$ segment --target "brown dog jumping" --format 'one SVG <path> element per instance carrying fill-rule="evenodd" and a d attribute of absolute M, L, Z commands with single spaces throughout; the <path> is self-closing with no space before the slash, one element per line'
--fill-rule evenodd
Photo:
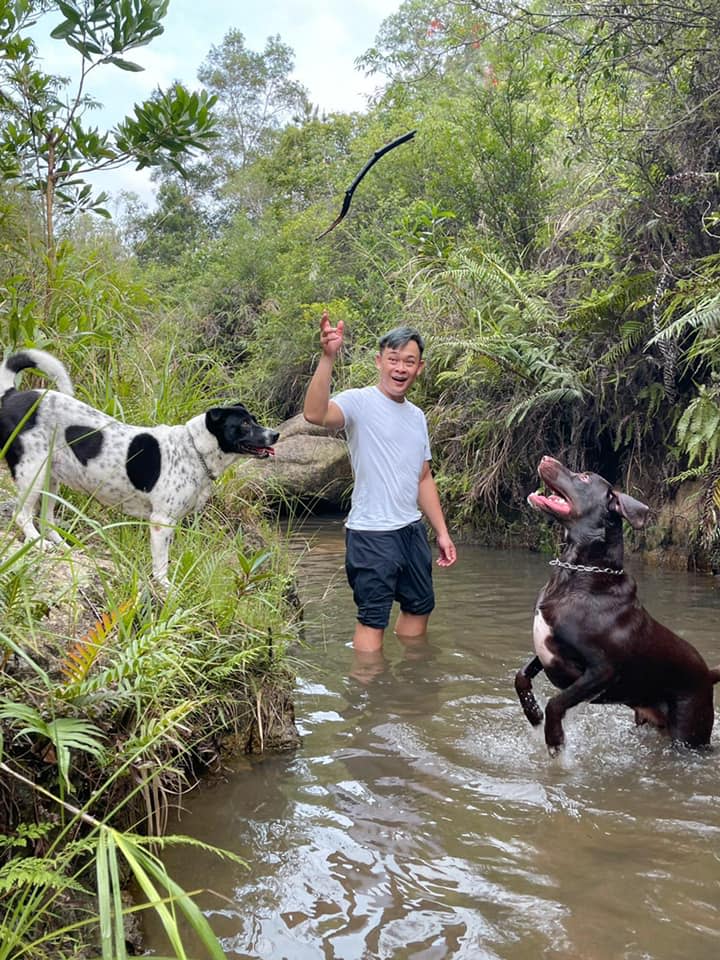
<path fill-rule="evenodd" d="M 550 562 L 555 569 L 538 596 L 533 627 L 534 657 L 516 674 L 515 687 L 527 719 L 536 727 L 543 721 L 543 713 L 534 696 L 531 680 L 542 671 L 561 692 L 550 698 L 545 709 L 544 738 L 552 755 L 564 745 L 563 718 L 568 709 L 582 702 L 621 703 L 634 709 L 637 724 L 649 722 L 667 730 L 674 744 L 700 748 L 709 745 L 714 720 L 713 684 L 720 680 L 720 667 L 710 669 L 696 648 L 651 617 L 638 601 L 635 582 L 623 569 L 623 519 L 637 530 L 645 525 L 649 509 L 644 503 L 613 489 L 607 481 L 595 473 L 574 473 L 554 458 L 544 456 L 537 471 L 550 493 L 533 493 L 527 498 L 531 507 L 560 522 L 565 529 L 565 542 L 560 558 Z"/>

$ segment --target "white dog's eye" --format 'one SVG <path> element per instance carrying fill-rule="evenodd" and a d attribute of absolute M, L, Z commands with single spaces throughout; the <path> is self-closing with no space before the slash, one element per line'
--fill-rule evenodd
<path fill-rule="evenodd" d="M 577 477 L 581 482 L 588 483 L 591 481 L 590 475 L 586 473 L 582 473 L 584 474 L 578 474 Z"/>

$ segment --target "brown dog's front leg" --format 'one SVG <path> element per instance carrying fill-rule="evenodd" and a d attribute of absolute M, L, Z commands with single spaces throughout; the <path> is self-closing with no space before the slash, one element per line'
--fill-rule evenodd
<path fill-rule="evenodd" d="M 582 702 L 591 701 L 602 693 L 616 671 L 610 663 L 602 662 L 587 668 L 583 674 L 572 684 L 547 702 L 545 714 L 545 741 L 551 755 L 556 755 L 565 743 L 562 721 L 568 709 Z"/>
<path fill-rule="evenodd" d="M 543 712 L 537 702 L 532 689 L 532 679 L 544 669 L 539 658 L 535 656 L 522 668 L 515 675 L 515 689 L 526 717 L 533 726 L 538 726 L 543 721 Z"/>

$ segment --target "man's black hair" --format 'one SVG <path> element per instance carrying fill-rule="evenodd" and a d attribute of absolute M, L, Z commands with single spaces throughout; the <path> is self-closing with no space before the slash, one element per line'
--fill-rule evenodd
<path fill-rule="evenodd" d="M 423 338 L 419 332 L 414 328 L 406 326 L 401 326 L 393 329 L 381 337 L 379 341 L 379 352 L 382 353 L 385 348 L 397 350 L 407 345 L 410 341 L 414 341 L 418 345 L 420 358 L 422 358 L 425 346 Z"/>

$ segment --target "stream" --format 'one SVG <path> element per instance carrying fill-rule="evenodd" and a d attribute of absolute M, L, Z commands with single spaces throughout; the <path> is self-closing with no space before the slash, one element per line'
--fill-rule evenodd
<path fill-rule="evenodd" d="M 248 867 L 190 848 L 172 848 L 164 855 L 169 871 L 186 889 L 207 888 L 197 899 L 231 960 L 714 960 L 720 956 L 720 693 L 717 687 L 713 751 L 697 754 L 676 752 L 656 729 L 634 726 L 632 711 L 622 706 L 581 705 L 565 718 L 567 747 L 559 758 L 549 758 L 540 731 L 527 724 L 513 689 L 514 672 L 531 656 L 531 623 L 535 594 L 549 575 L 548 556 L 460 545 L 457 565 L 435 572 L 437 602 L 427 640 L 405 646 L 388 630 L 383 657 L 357 659 L 350 645 L 355 610 L 344 573 L 344 533 L 341 520 L 328 519 L 295 530 L 291 536 L 306 619 L 305 641 L 293 654 L 297 675 L 296 714 L 304 745 L 292 754 L 237 759 L 225 778 L 187 794 L 179 821 L 172 816 L 168 832 L 187 834 L 238 854 Z M 652 615 L 692 642 L 712 665 L 720 662 L 720 583 L 708 576 L 648 569 L 633 557 L 626 564 L 638 581 L 641 599 Z M 168 951 L 160 933 L 149 921 L 146 941 L 151 954 Z M 541 705 L 553 689 L 541 674 L 533 683 Z"/>

